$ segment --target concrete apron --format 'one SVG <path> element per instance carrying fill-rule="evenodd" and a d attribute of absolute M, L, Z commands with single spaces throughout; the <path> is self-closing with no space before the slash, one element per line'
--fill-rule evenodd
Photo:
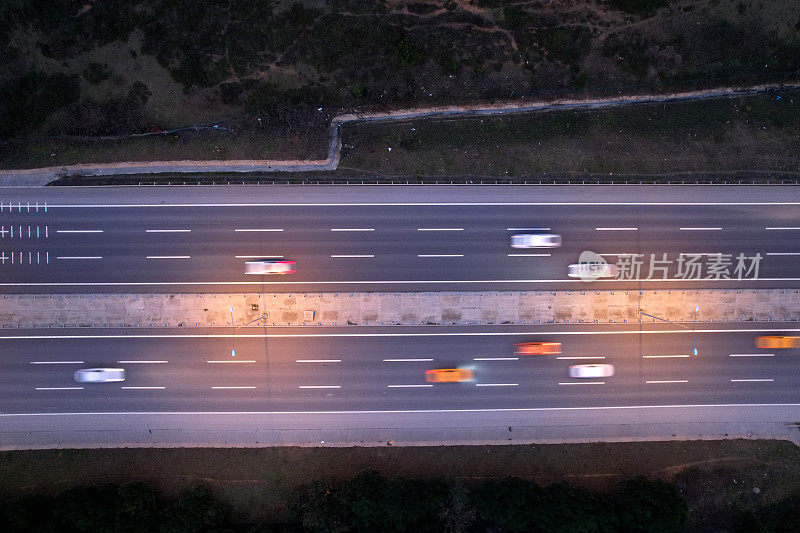
<path fill-rule="evenodd" d="M 794 321 L 800 319 L 800 289 L 720 289 L 709 290 L 548 291 L 427 292 L 299 293 L 176 294 L 4 295 L 0 301 L 0 327 L 19 329 L 63 327 L 111 328 L 128 327 L 230 327 L 232 318 L 237 327 L 355 326 L 472 325 L 616 324 L 647 322 L 741 322 Z M 695 318 L 695 306 L 700 308 Z"/>

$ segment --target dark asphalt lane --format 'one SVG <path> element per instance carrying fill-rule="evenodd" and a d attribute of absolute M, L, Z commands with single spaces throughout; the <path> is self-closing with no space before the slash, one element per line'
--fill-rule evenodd
<path fill-rule="evenodd" d="M 387 337 L 339 337 L 261 338 L 237 338 L 236 359 L 254 363 L 207 363 L 230 360 L 231 338 L 24 339 L 0 339 L 3 356 L 0 366 L 0 412 L 219 411 L 296 411 L 446 409 L 755 403 L 795 403 L 800 387 L 800 350 L 771 351 L 754 349 L 752 332 L 697 333 L 698 357 L 652 358 L 648 356 L 691 355 L 691 332 L 647 334 L 609 334 L 596 326 L 594 335 L 546 333 L 493 336 Z M 601 357 L 605 359 L 559 359 L 553 356 L 521 358 L 517 360 L 479 360 L 475 358 L 512 358 L 513 343 L 529 340 L 556 340 L 563 343 L 562 357 Z M 129 376 L 123 384 L 84 385 L 82 390 L 59 389 L 80 386 L 71 379 L 74 370 L 94 366 L 124 366 Z M 388 385 L 425 385 L 424 369 L 454 366 L 472 367 L 476 376 L 473 383 L 437 384 L 432 387 L 395 388 Z M 608 363 L 615 365 L 616 375 L 600 380 L 576 380 L 568 377 L 569 364 Z M 30 364 L 34 362 L 84 361 L 72 364 Z M 297 360 L 337 359 L 342 362 L 297 362 Z M 117 361 L 169 361 L 165 363 L 117 363 Z M 434 359 L 430 361 L 387 361 L 383 359 Z M 431 330 L 419 327 L 407 332 Z M 756 358 L 752 354 L 775 354 Z M 121 387 L 165 387 L 127 389 Z"/>

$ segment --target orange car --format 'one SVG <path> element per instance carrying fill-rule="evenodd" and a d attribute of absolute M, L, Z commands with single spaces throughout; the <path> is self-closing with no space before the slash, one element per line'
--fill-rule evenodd
<path fill-rule="evenodd" d="M 768 349 L 783 349 L 800 348 L 800 337 L 786 336 L 763 336 L 755 338 L 755 345 L 757 348 Z"/>
<path fill-rule="evenodd" d="M 556 355 L 561 353 L 561 343 L 557 342 L 532 342 L 528 343 L 523 343 L 515 344 L 515 355 L 519 356 L 538 355 Z"/>
<path fill-rule="evenodd" d="M 472 370 L 455 368 L 453 369 L 431 369 L 425 371 L 426 381 L 434 383 L 457 382 L 471 381 L 473 378 L 473 374 Z"/>

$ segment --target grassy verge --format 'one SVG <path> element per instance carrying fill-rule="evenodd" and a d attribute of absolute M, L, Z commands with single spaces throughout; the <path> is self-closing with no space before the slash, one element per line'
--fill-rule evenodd
<path fill-rule="evenodd" d="M 633 105 L 613 109 L 549 112 L 492 118 L 418 120 L 400 123 L 350 124 L 343 127 L 344 149 L 340 169 L 394 175 L 446 176 L 465 175 L 480 177 L 552 178 L 557 176 L 668 174 L 742 170 L 800 172 L 800 139 L 796 133 L 800 125 L 800 90 L 787 90 L 753 96 L 696 101 Z"/>
<path fill-rule="evenodd" d="M 610 491 L 616 482 L 640 474 L 675 482 L 688 499 L 692 529 L 697 530 L 711 526 L 723 530 L 739 509 L 758 509 L 780 501 L 800 490 L 800 449 L 785 441 L 726 440 L 710 441 L 545 445 L 432 447 L 416 448 L 384 448 L 140 449 L 12 451 L 0 452 L 0 492 L 5 496 L 32 493 L 52 494 L 78 484 L 141 481 L 151 485 L 165 497 L 175 497 L 180 492 L 200 482 L 211 487 L 217 497 L 231 504 L 241 520 L 283 521 L 287 497 L 295 487 L 320 479 L 342 481 L 369 467 L 388 477 L 450 476 L 469 481 L 515 475 L 544 484 L 560 480 L 602 492 Z"/>

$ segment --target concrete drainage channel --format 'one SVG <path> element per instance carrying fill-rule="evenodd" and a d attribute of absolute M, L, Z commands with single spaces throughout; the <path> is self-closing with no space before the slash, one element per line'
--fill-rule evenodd
<path fill-rule="evenodd" d="M 0 313 L 0 327 L 18 329 L 65 327 L 72 328 L 125 327 L 142 328 L 231 326 L 231 309 L 235 326 L 318 326 L 329 327 L 352 326 L 416 326 L 584 324 L 673 323 L 788 322 L 800 320 L 800 289 L 719 289 L 715 290 L 540 291 L 433 292 L 293 293 L 181 294 L 3 295 Z M 700 308 L 695 318 L 695 306 Z"/>

